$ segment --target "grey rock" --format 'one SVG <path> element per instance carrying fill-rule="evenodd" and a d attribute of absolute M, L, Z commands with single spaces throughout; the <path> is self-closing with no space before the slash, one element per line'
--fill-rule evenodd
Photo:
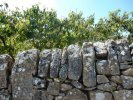
<path fill-rule="evenodd" d="M 133 90 L 121 90 L 113 92 L 114 99 L 117 100 L 133 100 Z"/>
<path fill-rule="evenodd" d="M 131 65 L 120 63 L 120 69 L 124 70 L 123 69 L 133 68 L 133 65 Z"/>
<path fill-rule="evenodd" d="M 33 88 L 32 83 L 33 79 L 32 75 L 34 74 L 34 76 L 37 70 L 37 60 L 38 62 L 39 51 L 36 49 L 32 49 L 30 50 L 24 51 L 20 53 L 18 53 L 15 63 L 13 67 L 11 76 L 12 90 L 12 99 L 15 100 L 31 100 L 33 95 L 33 91 L 32 93 Z"/>
<path fill-rule="evenodd" d="M 97 85 L 97 89 L 104 91 L 108 91 L 111 92 L 115 90 L 116 90 L 117 84 L 116 84 L 112 82 L 108 83 Z"/>
<path fill-rule="evenodd" d="M 127 76 L 121 75 L 122 83 L 123 87 L 126 89 L 133 89 L 133 77 L 129 76 Z"/>
<path fill-rule="evenodd" d="M 66 64 L 62 65 L 62 66 L 59 73 L 59 78 L 62 80 L 66 80 L 68 75 L 68 64 Z"/>
<path fill-rule="evenodd" d="M 127 70 L 121 72 L 123 73 L 121 74 L 129 76 L 133 76 L 133 68 L 128 68 L 130 69 L 125 69 Z"/>
<path fill-rule="evenodd" d="M 95 87 L 87 88 L 89 87 L 83 89 L 88 91 L 92 90 L 95 90 L 97 88 Z"/>
<path fill-rule="evenodd" d="M 101 42 L 98 42 L 94 43 L 94 45 L 96 53 L 96 56 L 98 59 L 101 58 L 99 59 L 103 58 L 107 58 L 107 49 L 105 45 L 105 43 Z"/>
<path fill-rule="evenodd" d="M 11 100 L 11 95 L 6 91 L 0 91 L 0 100 Z"/>
<path fill-rule="evenodd" d="M 75 88 L 69 91 L 68 92 L 66 96 L 65 96 L 63 100 L 88 100 L 86 95 L 81 91 Z"/>
<path fill-rule="evenodd" d="M 80 82 L 76 81 L 73 81 L 71 82 L 74 87 L 78 89 L 84 89 L 84 87 Z"/>
<path fill-rule="evenodd" d="M 32 98 L 32 100 L 53 100 L 55 98 L 53 96 L 49 95 L 48 94 L 46 91 L 38 90 L 34 90 L 34 94 Z"/>
<path fill-rule="evenodd" d="M 13 60 L 12 59 L 9 55 L 5 54 L 4 55 L 0 55 L 0 89 L 3 88 L 7 88 L 8 86 L 7 81 L 9 78 L 9 74 L 12 66 Z"/>
<path fill-rule="evenodd" d="M 112 75 L 119 75 L 120 73 L 118 61 L 117 54 L 117 50 L 116 49 L 117 47 L 116 43 L 112 40 L 108 40 L 107 42 L 106 40 L 106 45 L 108 53 L 108 59 L 110 71 L 111 76 Z"/>
<path fill-rule="evenodd" d="M 55 100 L 63 100 L 64 97 L 62 96 L 57 96 L 56 95 Z"/>
<path fill-rule="evenodd" d="M 67 47 L 64 47 L 63 49 L 61 62 L 62 66 L 64 64 L 68 64 L 68 54 Z"/>
<path fill-rule="evenodd" d="M 79 80 L 80 77 L 82 72 L 82 60 L 80 47 L 77 45 L 70 45 L 67 50 L 68 52 L 68 62 L 69 66 L 68 71 L 68 78 L 74 80 Z"/>
<path fill-rule="evenodd" d="M 50 68 L 51 56 L 51 50 L 47 49 L 45 50 L 43 50 L 40 54 L 40 58 L 38 68 L 38 76 L 43 78 L 48 76 L 48 72 Z"/>
<path fill-rule="evenodd" d="M 61 85 L 61 91 L 67 91 L 73 88 L 72 87 L 72 86 L 68 84 L 64 84 L 66 83 L 62 84 Z"/>
<path fill-rule="evenodd" d="M 127 39 L 119 39 L 121 40 L 117 40 L 117 46 L 118 60 L 120 62 L 126 62 L 131 61 L 131 56 L 130 51 L 129 44 Z"/>
<path fill-rule="evenodd" d="M 89 93 L 90 99 L 88 100 L 113 100 L 112 94 L 108 92 L 98 91 L 90 91 Z"/>
<path fill-rule="evenodd" d="M 36 77 L 33 79 L 33 84 L 34 88 L 39 89 L 45 88 L 46 86 L 46 80 L 45 79 L 41 79 Z"/>
<path fill-rule="evenodd" d="M 99 84 L 104 83 L 108 83 L 109 82 L 108 78 L 104 75 L 97 75 L 97 83 Z"/>
<path fill-rule="evenodd" d="M 98 60 L 96 63 L 96 69 L 98 74 L 109 75 L 110 75 L 110 70 L 108 60 Z"/>
<path fill-rule="evenodd" d="M 58 82 L 50 82 L 47 89 L 48 94 L 53 95 L 58 95 L 59 93 L 60 87 L 60 83 Z"/>
<path fill-rule="evenodd" d="M 120 76 L 111 76 L 110 80 L 115 83 L 118 84 L 122 84 L 122 81 Z"/>
<path fill-rule="evenodd" d="M 50 77 L 53 78 L 57 78 L 59 73 L 59 69 L 61 65 L 61 60 L 62 50 L 60 49 L 53 49 L 52 54 L 52 60 L 50 68 Z"/>
<path fill-rule="evenodd" d="M 89 42 L 84 42 L 83 45 L 82 49 L 84 50 L 82 51 L 83 57 L 83 84 L 88 87 L 92 87 L 96 86 L 96 76 L 95 61 L 95 54 L 93 44 Z"/>

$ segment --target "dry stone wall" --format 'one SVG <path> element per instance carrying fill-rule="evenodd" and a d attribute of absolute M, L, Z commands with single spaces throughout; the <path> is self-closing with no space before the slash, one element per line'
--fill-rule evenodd
<path fill-rule="evenodd" d="M 46 49 L 40 52 L 39 50 L 33 49 L 25 51 L 18 53 L 14 63 L 10 56 L 6 54 L 0 56 L 0 100 L 133 100 L 133 43 L 130 45 L 126 39 L 122 39 L 116 41 L 110 40 L 103 42 L 94 42 L 96 43 L 87 42 L 83 43 L 82 47 L 73 44 L 63 49 Z"/>

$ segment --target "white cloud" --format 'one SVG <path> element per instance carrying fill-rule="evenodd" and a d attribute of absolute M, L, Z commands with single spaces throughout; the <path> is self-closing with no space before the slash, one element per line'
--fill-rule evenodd
<path fill-rule="evenodd" d="M 33 5 L 35 4 L 39 4 L 40 8 L 43 9 L 45 7 L 49 9 L 55 9 L 56 7 L 56 2 L 57 4 L 56 0 L 0 0 L 0 4 L 5 2 L 8 3 L 10 9 L 12 10 L 16 8 L 17 7 L 21 9 L 23 8 L 24 9 L 29 8 Z"/>

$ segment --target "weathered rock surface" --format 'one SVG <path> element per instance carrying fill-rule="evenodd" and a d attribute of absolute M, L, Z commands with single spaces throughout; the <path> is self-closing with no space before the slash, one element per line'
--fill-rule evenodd
<path fill-rule="evenodd" d="M 98 74 L 109 75 L 110 75 L 110 70 L 108 60 L 99 60 L 96 62 L 96 66 L 97 72 Z"/>
<path fill-rule="evenodd" d="M 133 89 L 133 77 L 129 76 L 127 76 L 121 75 L 122 83 L 124 88 L 127 89 Z"/>
<path fill-rule="evenodd" d="M 68 78 L 74 80 L 79 80 L 80 77 L 82 72 L 82 60 L 80 47 L 77 45 L 70 45 L 67 50 L 68 52 L 68 62 L 69 66 L 68 71 Z"/>
<path fill-rule="evenodd" d="M 82 52 L 83 54 L 83 84 L 88 87 L 94 87 L 96 84 L 96 76 L 95 61 L 95 54 L 93 44 L 88 42 L 84 42 L 86 43 L 83 43 L 83 48 L 82 46 L 83 50 Z"/>
<path fill-rule="evenodd" d="M 47 49 L 43 51 L 40 53 L 40 58 L 38 68 L 38 76 L 43 78 L 48 76 L 49 68 L 50 70 L 51 57 L 52 53 L 51 55 L 51 50 Z"/>
<path fill-rule="evenodd" d="M 0 100 L 10 100 L 11 99 L 11 95 L 7 92 L 9 91 L 0 91 Z"/>
<path fill-rule="evenodd" d="M 83 89 L 84 87 L 80 82 L 76 81 L 73 81 L 71 82 L 74 87 L 78 89 Z"/>
<path fill-rule="evenodd" d="M 0 89 L 5 88 L 9 87 L 8 86 L 8 83 L 7 82 L 9 78 L 9 74 L 12 66 L 13 61 L 11 57 L 9 55 L 5 54 L 4 55 L 0 55 Z"/>
<path fill-rule="evenodd" d="M 128 68 L 130 69 L 125 69 L 127 70 L 121 72 L 123 73 L 121 74 L 129 76 L 133 76 L 133 68 Z"/>
<path fill-rule="evenodd" d="M 108 78 L 104 75 L 97 75 L 97 82 L 98 84 L 105 83 L 109 82 Z"/>
<path fill-rule="evenodd" d="M 108 92 L 98 91 L 90 91 L 89 93 L 90 99 L 88 100 L 113 100 L 112 95 L 112 94 Z"/>
<path fill-rule="evenodd" d="M 116 84 L 112 82 L 108 83 L 97 85 L 97 89 L 104 91 L 108 91 L 112 92 L 112 91 L 116 90 L 117 84 Z"/>
<path fill-rule="evenodd" d="M 128 41 L 127 39 L 120 39 L 122 40 L 117 40 L 117 46 L 118 60 L 120 62 L 126 62 L 131 61 L 131 55 Z"/>
<path fill-rule="evenodd" d="M 96 53 L 96 57 L 99 59 L 106 59 L 107 57 L 107 49 L 105 45 L 105 43 L 101 42 L 98 42 L 94 43 L 94 45 Z"/>
<path fill-rule="evenodd" d="M 67 91 L 73 88 L 71 85 L 67 84 L 61 84 L 61 91 Z"/>
<path fill-rule="evenodd" d="M 118 65 L 117 51 L 116 49 L 117 47 L 116 43 L 112 40 L 108 40 L 106 43 L 106 45 L 108 53 L 108 59 L 110 71 L 111 76 L 112 75 L 120 75 L 119 64 Z"/>
<path fill-rule="evenodd" d="M 133 90 L 119 90 L 121 91 L 117 91 L 113 92 L 114 99 L 117 100 L 133 100 Z"/>
<path fill-rule="evenodd" d="M 45 88 L 46 86 L 46 80 L 45 79 L 41 79 L 36 77 L 34 78 L 33 79 L 33 83 L 32 81 L 34 88 L 39 89 Z"/>
<path fill-rule="evenodd" d="M 65 96 L 63 100 L 88 100 L 86 95 L 81 91 L 75 88 L 73 89 L 67 92 L 69 93 L 66 95 L 66 98 Z"/>
<path fill-rule="evenodd" d="M 53 78 L 57 78 L 59 74 L 59 69 L 61 65 L 61 60 L 62 50 L 60 49 L 53 49 L 52 54 L 52 60 L 50 68 L 50 77 Z"/>
<path fill-rule="evenodd" d="M 119 76 L 112 76 L 110 79 L 111 81 L 117 84 L 121 84 L 122 82 L 121 77 Z"/>
<path fill-rule="evenodd" d="M 122 70 L 130 68 L 133 68 L 133 65 L 124 64 L 120 63 L 120 69 Z"/>
<path fill-rule="evenodd" d="M 60 87 L 60 83 L 56 82 L 50 82 L 47 89 L 48 94 L 53 95 L 58 95 L 59 93 Z"/>
<path fill-rule="evenodd" d="M 33 79 L 32 75 L 34 74 L 34 76 L 37 71 L 37 63 L 39 52 L 39 51 L 35 49 L 31 49 L 31 50 L 26 51 L 19 53 L 18 53 L 15 63 L 13 67 L 11 76 L 12 90 L 12 99 L 15 100 L 31 100 L 33 95 L 32 90 L 33 89 L 32 85 Z"/>

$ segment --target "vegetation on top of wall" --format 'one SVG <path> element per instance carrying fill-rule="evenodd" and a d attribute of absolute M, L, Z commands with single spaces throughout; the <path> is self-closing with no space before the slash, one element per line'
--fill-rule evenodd
<path fill-rule="evenodd" d="M 47 48 L 62 48 L 71 44 L 76 43 L 81 44 L 85 41 L 101 41 L 109 39 L 119 39 L 124 37 L 121 31 L 125 31 L 129 32 L 128 38 L 131 42 L 133 39 L 133 12 L 127 12 L 121 13 L 120 9 L 112 12 L 109 12 L 108 18 L 102 18 L 96 23 L 94 23 L 95 19 L 95 16 L 93 15 L 88 16 L 88 18 L 83 17 L 81 12 L 77 13 L 72 11 L 68 15 L 68 17 L 61 19 L 58 18 L 55 10 L 47 11 L 46 9 L 40 10 L 39 6 L 35 5 L 30 8 L 26 10 L 20 11 L 21 10 L 17 9 L 14 11 L 10 11 L 10 9 L 8 9 L 8 4 L 4 4 L 0 6 L 0 54 L 7 53 L 11 55 L 12 57 L 19 51 L 28 49 L 32 48 L 36 48 L 40 50 Z"/>

